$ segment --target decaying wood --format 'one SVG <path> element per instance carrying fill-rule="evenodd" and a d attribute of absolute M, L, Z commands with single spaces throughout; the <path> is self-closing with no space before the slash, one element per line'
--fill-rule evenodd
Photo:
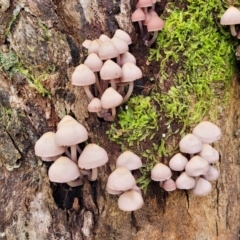
<path fill-rule="evenodd" d="M 126 213 L 119 210 L 117 206 L 117 197 L 108 195 L 105 191 L 106 182 L 109 174 L 114 168 L 114 162 L 120 151 L 118 146 L 108 142 L 105 132 L 108 123 L 100 122 L 93 115 L 89 115 L 86 108 L 88 101 L 81 88 L 71 86 L 69 78 L 74 67 L 84 59 L 84 52 L 80 44 L 87 38 L 91 39 L 98 38 L 103 32 L 111 37 L 118 27 L 129 32 L 133 39 L 135 53 L 147 51 L 140 50 L 135 29 L 130 20 L 131 8 L 137 1 L 79 0 L 68 1 L 46 0 L 28 0 L 18 1 L 0 0 L 0 47 L 16 53 L 20 60 L 22 65 L 33 72 L 37 78 L 51 66 L 55 70 L 48 73 L 44 86 L 51 91 L 51 98 L 42 96 L 21 76 L 14 74 L 11 79 L 2 71 L 0 75 L 0 233 L 0 239 L 13 240 L 35 239 L 44 240 L 79 240 L 83 239 L 110 240 L 143 240 L 147 239 L 160 240 L 192 239 L 201 240 L 235 240 L 239 239 L 240 209 L 239 199 L 240 193 L 239 175 L 240 171 L 239 151 L 240 129 L 240 112 L 239 85 L 234 79 L 233 91 L 229 105 L 221 114 L 218 124 L 223 132 L 223 139 L 214 146 L 220 151 L 221 159 L 217 167 L 220 171 L 220 179 L 213 183 L 213 192 L 205 197 L 197 197 L 186 191 L 175 191 L 171 193 L 167 193 L 160 189 L 157 183 L 151 183 L 146 195 L 144 195 L 145 205 L 140 211 Z M 48 165 L 43 163 L 35 157 L 33 147 L 36 141 L 44 132 L 55 129 L 60 117 L 68 113 L 72 114 L 90 131 L 90 140 L 96 141 L 109 150 L 110 163 L 101 169 L 98 181 L 93 183 L 85 180 L 84 186 L 73 189 L 63 184 L 50 183 L 47 176 Z M 147 68 L 144 64 L 148 58 L 146 54 L 144 59 L 137 59 L 143 71 Z M 6 31 L 10 30 L 6 37 Z"/>

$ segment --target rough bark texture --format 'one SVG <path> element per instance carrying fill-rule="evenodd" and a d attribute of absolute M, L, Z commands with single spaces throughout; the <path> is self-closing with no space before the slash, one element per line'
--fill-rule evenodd
<path fill-rule="evenodd" d="M 98 38 L 103 32 L 111 37 L 117 28 L 125 29 L 132 36 L 134 44 L 131 49 L 146 77 L 147 48 L 140 49 L 135 30 L 130 20 L 131 7 L 137 1 L 79 0 L 66 1 L 48 0 L 30 0 L 20 1 L 0 0 L 0 48 L 6 52 L 13 50 L 19 58 L 22 66 L 35 76 L 31 79 L 41 78 L 44 73 L 47 77 L 43 84 L 51 93 L 52 98 L 44 97 L 31 87 L 31 83 L 19 73 L 14 73 L 11 79 L 0 69 L 0 208 L 0 239 L 15 240 L 35 239 L 44 240 L 79 240 L 83 239 L 112 240 L 141 240 L 145 239 L 178 240 L 184 239 L 211 240 L 239 240 L 240 218 L 240 207 L 239 203 L 240 189 L 239 177 L 240 171 L 239 151 L 240 113 L 239 84 L 234 80 L 233 91 L 229 105 L 223 112 L 218 124 L 223 132 L 223 138 L 215 147 L 220 151 L 221 159 L 217 167 L 220 171 L 220 179 L 213 183 L 213 192 L 205 197 L 197 197 L 186 191 L 175 191 L 169 194 L 159 188 L 158 183 L 151 183 L 146 195 L 144 195 L 145 205 L 141 210 L 128 213 L 120 211 L 117 206 L 117 197 L 109 195 L 104 191 L 108 175 L 114 167 L 116 157 L 120 152 L 119 147 L 108 142 L 105 133 L 109 123 L 99 122 L 94 114 L 89 116 L 86 107 L 88 102 L 82 88 L 70 86 L 69 77 L 73 69 L 86 56 L 80 44 L 87 38 Z M 33 147 L 36 141 L 44 132 L 55 129 L 60 117 L 69 112 L 90 131 L 90 141 L 97 142 L 107 149 L 111 163 L 101 168 L 99 180 L 90 184 L 86 179 L 83 187 L 71 188 L 63 184 L 54 184 L 49 182 L 47 175 L 48 164 L 43 164 L 34 154 Z M 162 11 L 165 1 L 157 5 L 158 10 Z"/>

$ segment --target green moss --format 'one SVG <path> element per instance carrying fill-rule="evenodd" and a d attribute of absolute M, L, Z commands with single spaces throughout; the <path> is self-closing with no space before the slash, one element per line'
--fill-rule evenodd
<path fill-rule="evenodd" d="M 203 0 L 188 0 L 186 6 L 182 3 L 183 9 L 178 8 L 172 3 L 168 3 L 164 11 L 165 27 L 159 34 L 154 49 L 150 49 L 149 61 L 159 62 L 159 80 L 158 78 L 149 97 L 138 96 L 132 97 L 128 102 L 125 108 L 123 107 L 117 119 L 118 123 L 113 124 L 108 132 L 109 138 L 121 146 L 122 150 L 129 149 L 142 156 L 145 163 L 140 170 L 142 176 L 136 181 L 145 192 L 150 181 L 150 172 L 155 163 L 171 157 L 178 149 L 178 142 L 180 136 L 207 116 L 211 121 L 217 118 L 222 106 L 227 103 L 230 92 L 231 81 L 234 75 L 234 68 L 235 62 L 234 49 L 237 42 L 232 39 L 228 27 L 222 27 L 219 23 L 221 14 L 225 11 L 222 1 L 216 0 L 211 0 L 207 2 Z M 174 130 L 171 129 L 173 124 L 175 126 Z"/>
<path fill-rule="evenodd" d="M 13 51 L 9 51 L 8 53 L 4 53 L 0 51 L 0 69 L 4 70 L 9 76 L 10 80 L 12 78 L 13 74 L 17 72 L 26 77 L 26 79 L 30 86 L 35 89 L 41 94 L 44 96 L 49 96 L 50 92 L 42 85 L 43 81 L 47 79 L 48 73 L 49 72 L 53 70 L 52 68 L 46 69 L 46 72 L 42 73 L 41 75 L 35 76 L 33 71 L 25 66 L 20 62 L 18 57 L 17 57 Z"/>

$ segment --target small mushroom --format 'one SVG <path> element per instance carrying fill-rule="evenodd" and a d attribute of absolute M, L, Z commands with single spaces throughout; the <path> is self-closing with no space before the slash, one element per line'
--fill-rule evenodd
<path fill-rule="evenodd" d="M 193 156 L 186 165 L 185 168 L 185 170 L 188 176 L 192 176 L 195 177 L 206 174 L 209 170 L 210 165 L 209 164 L 206 160 L 199 156 Z"/>
<path fill-rule="evenodd" d="M 101 147 L 93 143 L 91 143 L 86 146 L 82 152 L 78 160 L 78 165 L 80 168 L 87 169 L 87 170 L 92 169 L 92 173 L 90 177 L 89 175 L 88 177 L 90 181 L 95 181 L 97 178 L 98 172 L 97 168 L 105 164 L 108 160 L 108 156 L 106 151 Z"/>
<path fill-rule="evenodd" d="M 139 27 L 141 36 L 142 39 L 144 34 L 143 31 L 142 21 L 146 20 L 145 19 L 145 15 L 142 9 L 141 8 L 137 8 L 133 13 L 131 17 L 132 22 L 138 22 Z"/>
<path fill-rule="evenodd" d="M 219 171 L 217 169 L 210 165 L 209 171 L 204 175 L 202 175 L 202 179 L 203 178 L 209 181 L 214 181 L 218 179 L 219 175 Z"/>
<path fill-rule="evenodd" d="M 117 159 L 116 163 L 116 167 L 121 167 L 123 166 L 130 170 L 130 171 L 133 170 L 139 169 L 142 165 L 142 162 L 139 156 L 130 151 L 124 151 Z"/>
<path fill-rule="evenodd" d="M 192 134 L 187 134 L 180 140 L 179 145 L 180 151 L 184 153 L 194 154 L 200 152 L 202 149 L 202 144 L 203 146 L 201 139 L 196 136 Z"/>
<path fill-rule="evenodd" d="M 115 32 L 114 36 L 112 37 L 117 37 L 123 40 L 129 45 L 132 43 L 131 36 L 130 38 L 129 34 L 124 31 L 120 29 L 117 29 Z"/>
<path fill-rule="evenodd" d="M 162 183 L 163 182 L 159 182 L 161 183 L 160 185 L 164 190 L 169 192 L 170 191 L 174 191 L 177 187 L 176 188 L 176 183 L 171 178 L 166 180 Z"/>
<path fill-rule="evenodd" d="M 183 172 L 176 180 L 176 187 L 179 189 L 186 189 L 186 190 L 194 188 L 196 183 L 195 179 L 192 177 L 187 175 L 186 172 Z"/>
<path fill-rule="evenodd" d="M 218 161 L 219 159 L 219 155 L 218 151 L 211 146 L 212 145 L 207 144 L 203 144 L 203 148 L 202 149 L 198 154 L 200 156 L 210 163 L 214 163 Z"/>
<path fill-rule="evenodd" d="M 200 196 L 204 196 L 208 194 L 212 191 L 212 186 L 210 182 L 205 179 L 200 177 L 200 178 L 197 179 L 196 184 L 192 191 L 194 195 Z"/>
<path fill-rule="evenodd" d="M 169 166 L 172 170 L 177 171 L 182 171 L 184 170 L 186 165 L 188 161 L 188 159 L 180 153 L 175 154 L 172 158 L 171 158 L 169 162 Z"/>
<path fill-rule="evenodd" d="M 172 173 L 169 167 L 165 165 L 162 163 L 157 163 L 153 168 L 151 171 L 151 179 L 155 181 L 164 181 L 170 178 L 171 178 L 172 174 Z"/>

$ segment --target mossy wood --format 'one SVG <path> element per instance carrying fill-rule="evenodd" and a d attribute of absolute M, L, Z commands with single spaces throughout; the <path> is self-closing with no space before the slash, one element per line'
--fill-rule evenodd
<path fill-rule="evenodd" d="M 96 0 L 78 1 L 32 0 L 20 1 L 0 0 L 0 190 L 0 239 L 5 240 L 45 239 L 88 240 L 130 240 L 151 239 L 155 240 L 208 239 L 214 240 L 239 239 L 240 221 L 239 188 L 240 161 L 239 163 L 240 113 L 239 83 L 235 80 L 233 69 L 236 41 L 232 40 L 225 28 L 221 28 L 218 22 L 220 14 L 224 11 L 221 1 L 213 0 L 207 2 L 202 0 L 176 1 L 161 1 L 156 4 L 156 9 L 166 22 L 166 27 L 150 50 L 145 47 L 139 36 L 138 24 L 131 24 L 130 17 L 137 1 L 118 1 Z M 143 72 L 144 77 L 135 84 L 134 95 L 118 112 L 118 116 L 113 123 L 101 121 L 93 114 L 89 114 L 87 110 L 88 100 L 81 87 L 72 86 L 70 82 L 71 75 L 75 67 L 86 59 L 87 52 L 81 45 L 84 40 L 97 38 L 103 33 L 111 37 L 118 27 L 130 33 L 133 43 L 130 47 L 130 52 L 136 57 L 138 65 Z M 196 123 L 203 119 L 212 119 L 222 129 L 223 137 L 214 147 L 220 152 L 221 160 L 216 166 L 220 171 L 220 178 L 213 183 L 213 192 L 206 197 L 196 197 L 189 191 L 176 191 L 168 193 L 159 187 L 158 183 L 149 181 L 149 171 L 157 161 L 167 164 L 170 158 L 177 150 L 179 139 Z M 34 143 L 44 132 L 56 130 L 57 123 L 66 114 L 72 115 L 89 130 L 89 142 L 96 143 L 105 148 L 109 156 L 109 163 L 99 169 L 98 181 L 90 183 L 86 178 L 83 187 L 71 188 L 64 184 L 50 183 L 47 174 L 50 164 L 44 163 L 34 155 Z M 114 169 L 116 160 L 122 151 L 127 149 L 131 150 L 140 155 L 144 163 L 141 171 L 136 171 L 134 175 L 144 192 L 144 207 L 134 212 L 124 212 L 118 209 L 117 204 L 118 197 L 107 194 L 105 190 L 107 178 Z M 209 40 L 198 47 L 198 41 Z M 202 53 L 197 50 L 205 48 L 209 51 Z M 207 59 L 211 53 L 214 61 Z M 200 69 L 203 74 L 198 75 Z"/>

